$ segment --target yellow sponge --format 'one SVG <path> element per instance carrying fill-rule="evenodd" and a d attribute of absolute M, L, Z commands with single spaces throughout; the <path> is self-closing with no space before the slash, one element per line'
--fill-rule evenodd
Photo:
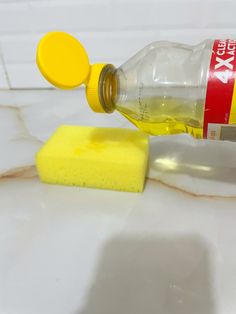
<path fill-rule="evenodd" d="M 148 136 L 140 131 L 126 129 L 112 128 L 103 128 L 76 126 L 60 126 L 48 141 L 37 154 L 36 159 L 37 167 L 40 178 L 43 182 L 57 184 L 83 186 L 126 191 L 139 192 L 143 190 L 147 165 L 149 143 Z"/>

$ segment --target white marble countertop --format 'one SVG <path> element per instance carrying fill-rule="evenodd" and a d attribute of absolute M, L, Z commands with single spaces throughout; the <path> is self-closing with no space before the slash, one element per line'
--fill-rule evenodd
<path fill-rule="evenodd" d="M 117 115 L 97 115 L 89 111 L 80 92 L 39 91 L 9 92 L 1 92 L 0 105 L 0 143 L 2 147 L 0 161 L 0 232 L 0 313 L 15 314 L 121 314 L 165 313 L 170 314 L 236 314 L 236 256 L 234 248 L 236 237 L 236 178 L 235 143 L 208 143 L 183 136 L 151 139 L 150 169 L 144 193 L 140 194 L 56 186 L 41 184 L 34 173 L 34 154 L 59 124 L 85 124 L 128 127 L 129 123 Z"/>

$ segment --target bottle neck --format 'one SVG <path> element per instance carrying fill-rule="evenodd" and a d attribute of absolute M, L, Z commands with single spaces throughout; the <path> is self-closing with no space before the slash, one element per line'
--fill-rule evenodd
<path fill-rule="evenodd" d="M 115 67 L 112 65 L 108 64 L 102 71 L 99 81 L 99 98 L 105 112 L 108 113 L 112 113 L 115 109 L 115 105 L 117 97 L 118 91 L 118 80 Z"/>

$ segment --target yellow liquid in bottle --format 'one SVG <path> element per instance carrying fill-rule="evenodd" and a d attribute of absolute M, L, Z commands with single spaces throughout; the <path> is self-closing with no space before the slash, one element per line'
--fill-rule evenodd
<path fill-rule="evenodd" d="M 130 121 L 140 129 L 151 135 L 167 135 L 183 133 L 187 133 L 197 138 L 203 138 L 203 116 L 204 100 L 189 100 L 170 98 L 147 98 L 142 100 L 137 106 L 137 102 L 129 103 L 124 109 L 118 106 L 118 110 Z"/>

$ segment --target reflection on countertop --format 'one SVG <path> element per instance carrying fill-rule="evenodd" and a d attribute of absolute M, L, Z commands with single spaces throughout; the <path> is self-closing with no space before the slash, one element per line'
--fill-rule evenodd
<path fill-rule="evenodd" d="M 33 168 L 35 161 L 35 154 L 57 127 L 62 124 L 87 125 L 114 127 L 133 127 L 130 122 L 117 113 L 109 114 L 97 114 L 91 111 L 86 103 L 83 89 L 69 91 L 53 90 L 16 90 L 0 92 L 0 145 L 4 148 L 1 152 L 0 165 L 0 177 L 7 176 L 31 176 L 36 174 Z M 195 195 L 224 196 L 236 196 L 236 158 L 236 143 L 196 140 L 187 135 L 152 137 L 150 147 L 150 159 L 148 177 Z"/>

